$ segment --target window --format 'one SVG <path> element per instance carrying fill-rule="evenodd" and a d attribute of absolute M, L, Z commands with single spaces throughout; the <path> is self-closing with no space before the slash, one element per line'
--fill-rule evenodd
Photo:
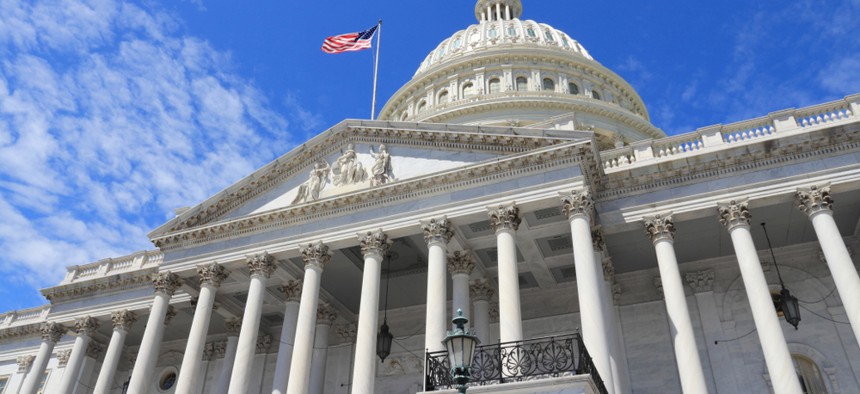
<path fill-rule="evenodd" d="M 580 91 L 578 86 L 574 83 L 569 83 L 568 87 L 569 91 L 569 93 L 575 95 L 579 94 Z"/>
<path fill-rule="evenodd" d="M 439 93 L 438 98 L 437 100 L 439 104 L 443 104 L 448 102 L 449 100 L 449 94 L 447 90 L 444 90 Z"/>
<path fill-rule="evenodd" d="M 417 111 L 419 113 L 424 112 L 426 109 L 426 102 L 427 101 L 423 100 L 418 104 Z"/>
<path fill-rule="evenodd" d="M 820 369 L 810 358 L 797 354 L 792 354 L 792 358 L 804 394 L 824 394 L 828 393 Z"/>
<path fill-rule="evenodd" d="M 513 26 L 509 26 L 507 32 L 508 30 L 508 35 L 512 37 L 517 37 L 518 35 L 516 28 Z"/>
<path fill-rule="evenodd" d="M 528 79 L 525 77 L 517 77 L 516 80 L 516 90 L 519 91 L 524 91 L 528 90 Z"/>
<path fill-rule="evenodd" d="M 592 92 L 592 96 L 594 99 L 601 100 L 601 97 L 597 90 L 593 90 Z"/>
<path fill-rule="evenodd" d="M 8 376 L 4 376 L 0 377 L 0 394 L 2 394 L 4 393 L 9 381 L 10 377 L 7 375 Z"/>
<path fill-rule="evenodd" d="M 555 83 L 553 79 L 549 78 L 544 78 L 542 84 L 542 89 L 546 91 L 554 91 L 555 89 Z"/>
<path fill-rule="evenodd" d="M 488 33 L 489 38 L 494 38 L 498 37 L 498 32 L 495 26 L 491 28 Z"/>
<path fill-rule="evenodd" d="M 566 48 L 570 48 L 570 46 L 569 42 L 566 37 L 562 37 L 562 42 L 564 47 Z"/>
<path fill-rule="evenodd" d="M 456 37 L 453 43 L 453 49 L 455 49 L 455 50 L 461 47 L 462 45 L 462 39 L 459 35 L 458 37 Z"/>
<path fill-rule="evenodd" d="M 548 42 L 554 42 L 554 38 L 550 30 L 546 30 L 545 33 L 545 37 Z"/>
<path fill-rule="evenodd" d="M 498 78 L 494 78 L 489 81 L 489 91 L 491 94 L 494 93 L 499 93 L 501 90 L 501 84 L 499 79 Z"/>
<path fill-rule="evenodd" d="M 470 82 L 468 82 L 463 85 L 463 96 L 466 97 L 474 95 L 474 85 Z"/>
<path fill-rule="evenodd" d="M 161 378 L 159 380 L 158 389 L 163 392 L 172 389 L 176 382 L 177 376 L 176 372 L 172 370 L 168 370 L 167 372 L 163 373 Z"/>
<path fill-rule="evenodd" d="M 526 32 L 529 37 L 536 38 L 536 33 L 534 29 L 530 27 L 528 28 L 527 28 Z"/>

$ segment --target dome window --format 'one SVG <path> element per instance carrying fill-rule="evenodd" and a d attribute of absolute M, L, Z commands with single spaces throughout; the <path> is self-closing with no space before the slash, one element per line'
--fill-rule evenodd
<path fill-rule="evenodd" d="M 569 49 L 570 48 L 570 44 L 566 37 L 562 37 L 562 43 L 564 47 Z"/>
<path fill-rule="evenodd" d="M 549 78 L 544 78 L 542 82 L 542 89 L 546 91 L 554 91 L 555 89 L 555 83 L 553 79 Z"/>
<path fill-rule="evenodd" d="M 498 36 L 498 31 L 494 25 L 488 32 L 488 37 L 492 39 L 493 38 L 497 38 Z"/>
<path fill-rule="evenodd" d="M 554 42 L 555 40 L 550 30 L 546 30 L 545 33 L 545 37 L 548 42 Z"/>
<path fill-rule="evenodd" d="M 474 85 L 470 82 L 468 82 L 464 84 L 462 89 L 464 97 L 468 97 L 473 95 L 475 94 L 474 89 Z"/>
<path fill-rule="evenodd" d="M 574 83 L 569 83 L 568 85 L 569 93 L 573 95 L 576 95 L 580 93 L 579 87 Z"/>
<path fill-rule="evenodd" d="M 462 45 L 462 39 L 459 35 L 458 37 L 456 37 L 453 43 L 452 48 L 456 50 L 457 49 L 459 49 Z"/>
<path fill-rule="evenodd" d="M 449 100 L 449 94 L 447 90 L 444 90 L 439 93 L 437 101 L 441 104 L 447 103 Z"/>
<path fill-rule="evenodd" d="M 537 36 L 537 35 L 534 29 L 530 27 L 526 30 L 527 35 L 532 38 L 536 38 Z"/>
<path fill-rule="evenodd" d="M 423 100 L 418 104 L 417 111 L 419 113 L 423 113 L 426 109 L 427 104 L 425 100 Z"/>
<path fill-rule="evenodd" d="M 519 91 L 527 91 L 528 89 L 528 79 L 525 77 L 516 77 L 516 90 Z"/>
<path fill-rule="evenodd" d="M 596 99 L 597 100 L 601 100 L 601 97 L 598 91 L 594 90 L 592 92 L 592 98 Z"/>
<path fill-rule="evenodd" d="M 515 26 L 512 25 L 508 27 L 508 35 L 512 37 L 517 37 L 518 35 L 517 30 Z"/>
<path fill-rule="evenodd" d="M 489 91 L 491 94 L 495 93 L 499 93 L 501 90 L 501 83 L 499 79 L 498 78 L 494 78 L 489 81 Z"/>

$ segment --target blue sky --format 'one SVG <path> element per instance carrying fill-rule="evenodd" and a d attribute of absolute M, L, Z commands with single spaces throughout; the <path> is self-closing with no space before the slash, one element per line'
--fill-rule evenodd
<path fill-rule="evenodd" d="M 0 0 L 0 312 L 45 304 L 37 290 L 60 282 L 67 266 L 152 248 L 145 234 L 168 219 L 175 208 L 194 205 L 344 118 L 369 118 L 372 62 L 371 51 L 327 56 L 318 49 L 326 36 L 363 30 L 384 19 L 378 107 L 411 76 L 429 51 L 445 38 L 475 22 L 472 1 L 240 1 Z M 860 89 L 860 0 L 806 1 L 724 1 L 718 2 L 525 0 L 523 18 L 550 24 L 579 40 L 597 60 L 627 79 L 641 94 L 656 125 L 672 135 L 700 127 L 758 117 L 773 111 L 839 99 Z"/>

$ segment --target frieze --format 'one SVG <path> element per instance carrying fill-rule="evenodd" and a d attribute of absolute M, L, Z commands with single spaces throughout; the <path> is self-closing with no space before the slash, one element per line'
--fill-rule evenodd
<path fill-rule="evenodd" d="M 549 148 L 474 166 L 455 169 L 441 174 L 394 183 L 383 187 L 372 188 L 331 198 L 240 218 L 227 222 L 194 228 L 170 230 L 173 232 L 151 239 L 162 251 L 212 242 L 231 237 L 249 235 L 259 231 L 270 230 L 328 217 L 337 216 L 359 209 L 367 209 L 410 198 L 417 198 L 428 193 L 443 192 L 465 187 L 472 187 L 497 180 L 499 176 L 514 176 L 550 170 L 559 167 L 586 161 L 593 155 L 589 142 L 569 142 L 567 146 Z M 593 182 L 598 182 L 596 165 L 592 164 L 585 168 Z"/>

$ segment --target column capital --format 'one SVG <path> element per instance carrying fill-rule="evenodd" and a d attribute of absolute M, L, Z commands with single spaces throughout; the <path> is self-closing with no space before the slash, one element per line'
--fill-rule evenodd
<path fill-rule="evenodd" d="M 426 243 L 430 244 L 432 242 L 441 242 L 448 243 L 454 234 L 452 224 L 445 215 L 442 218 L 438 219 L 432 218 L 428 221 L 421 221 L 420 223 Z"/>
<path fill-rule="evenodd" d="M 653 278 L 653 284 L 661 300 L 665 298 L 665 295 L 663 291 L 663 286 L 661 277 L 658 276 Z"/>
<path fill-rule="evenodd" d="M 56 355 L 56 357 L 58 361 L 58 368 L 62 368 L 66 367 L 71 356 L 72 350 L 73 349 L 68 349 L 66 350 L 58 351 Z"/>
<path fill-rule="evenodd" d="M 323 324 L 331 326 L 337 318 L 337 314 L 335 308 L 329 303 L 324 301 L 320 301 L 318 305 L 316 317 L 316 324 Z"/>
<path fill-rule="evenodd" d="M 474 259 L 469 251 L 457 251 L 447 257 L 448 263 L 448 269 L 451 275 L 463 274 L 470 275 L 475 267 Z"/>
<path fill-rule="evenodd" d="M 316 243 L 310 243 L 306 246 L 301 248 L 302 257 L 305 263 L 305 268 L 318 268 L 323 271 L 325 265 L 329 262 L 332 256 L 329 246 L 325 245 L 321 240 Z"/>
<path fill-rule="evenodd" d="M 197 266 L 197 272 L 201 285 L 210 285 L 216 288 L 220 287 L 221 283 L 228 277 L 229 273 L 224 267 L 216 262 L 213 262 L 208 264 L 202 264 Z"/>
<path fill-rule="evenodd" d="M 259 275 L 264 277 L 269 278 L 276 268 L 274 262 L 274 258 L 266 252 L 252 256 L 247 256 L 246 258 L 250 273 L 251 276 Z"/>
<path fill-rule="evenodd" d="M 228 336 L 238 336 L 241 330 L 242 323 L 242 319 L 239 317 L 235 317 L 225 321 L 225 326 Z"/>
<path fill-rule="evenodd" d="M 92 358 L 97 359 L 100 354 L 105 350 L 105 345 L 102 344 L 95 341 L 89 341 L 86 352 L 87 356 Z"/>
<path fill-rule="evenodd" d="M 819 186 L 813 186 L 806 188 L 799 188 L 796 192 L 796 200 L 798 209 L 802 212 L 810 216 L 821 211 L 832 211 L 833 198 L 830 195 L 830 184 Z"/>
<path fill-rule="evenodd" d="M 172 297 L 177 289 L 182 285 L 181 281 L 179 277 L 169 271 L 154 273 L 152 280 L 153 285 L 157 294 L 164 294 Z"/>
<path fill-rule="evenodd" d="M 42 325 L 40 329 L 41 335 L 43 341 L 50 342 L 56 344 L 65 335 L 68 330 L 65 326 L 55 322 L 47 322 Z"/>
<path fill-rule="evenodd" d="M 339 336 L 343 339 L 353 343 L 355 342 L 357 333 L 357 327 L 355 323 L 347 323 L 349 324 L 340 325 L 336 327 L 336 331 Z"/>
<path fill-rule="evenodd" d="M 271 347 L 272 341 L 272 335 L 268 334 L 263 335 L 259 335 L 257 339 L 256 346 L 256 354 L 267 354 Z"/>
<path fill-rule="evenodd" d="M 734 228 L 740 226 L 749 226 L 749 221 L 752 216 L 751 215 L 748 208 L 749 200 L 745 199 L 740 201 L 732 200 L 727 203 L 719 203 L 718 208 L 720 223 L 722 224 L 730 231 Z"/>
<path fill-rule="evenodd" d="M 614 265 L 610 257 L 602 258 L 602 265 L 604 276 L 604 280 L 612 283 L 615 279 L 615 274 Z"/>
<path fill-rule="evenodd" d="M 381 229 L 374 231 L 368 231 L 365 233 L 358 233 L 361 251 L 363 255 L 373 254 L 377 254 L 381 256 L 385 256 L 389 250 L 391 242 L 389 240 L 387 235 Z"/>
<path fill-rule="evenodd" d="M 647 235 L 653 243 L 663 240 L 673 241 L 674 239 L 675 228 L 672 213 L 667 214 L 660 214 L 653 216 L 648 216 L 643 218 L 643 222 Z"/>
<path fill-rule="evenodd" d="M 600 225 L 592 227 L 591 231 L 593 251 L 597 252 L 603 252 L 605 249 L 605 243 L 602 232 L 602 229 Z"/>
<path fill-rule="evenodd" d="M 285 285 L 283 285 L 278 288 L 286 297 L 285 302 L 299 302 L 301 298 L 301 292 L 303 284 L 303 280 L 297 279 L 287 281 Z"/>
<path fill-rule="evenodd" d="M 111 312 L 111 318 L 115 330 L 120 330 L 129 331 L 131 327 L 137 320 L 136 314 L 127 310 L 122 310 L 120 311 L 115 311 Z"/>
<path fill-rule="evenodd" d="M 96 319 L 89 316 L 84 317 L 77 318 L 74 324 L 74 328 L 75 332 L 79 335 L 90 335 L 96 330 L 100 327 L 100 322 Z"/>
<path fill-rule="evenodd" d="M 17 357 L 18 373 L 26 373 L 29 368 L 32 364 L 35 359 L 36 355 L 26 355 Z"/>
<path fill-rule="evenodd" d="M 209 360 L 219 359 L 223 359 L 225 356 L 227 348 L 227 341 L 225 340 L 218 341 L 212 342 L 206 346 L 207 350 L 209 353 Z"/>
<path fill-rule="evenodd" d="M 715 272 L 712 270 L 701 271 L 688 273 L 685 276 L 686 281 L 695 293 L 700 293 L 713 291 L 713 284 L 715 276 Z"/>
<path fill-rule="evenodd" d="M 560 197 L 564 213 L 570 220 L 577 216 L 591 216 L 594 202 L 588 189 L 582 189 L 580 190 L 574 190 L 567 194 L 562 194 Z"/>
<path fill-rule="evenodd" d="M 496 232 L 505 229 L 509 229 L 514 231 L 518 230 L 521 220 L 519 213 L 519 209 L 515 202 L 508 206 L 500 205 L 496 208 L 488 208 L 488 214 L 491 225 Z"/>
<path fill-rule="evenodd" d="M 470 291 L 471 297 L 473 301 L 489 301 L 493 296 L 495 291 L 492 286 L 489 280 L 485 279 L 476 279 L 471 282 L 470 287 Z"/>
<path fill-rule="evenodd" d="M 165 326 L 169 325 L 172 320 L 177 314 L 176 308 L 172 305 L 169 305 L 165 314 L 164 325 Z"/>

